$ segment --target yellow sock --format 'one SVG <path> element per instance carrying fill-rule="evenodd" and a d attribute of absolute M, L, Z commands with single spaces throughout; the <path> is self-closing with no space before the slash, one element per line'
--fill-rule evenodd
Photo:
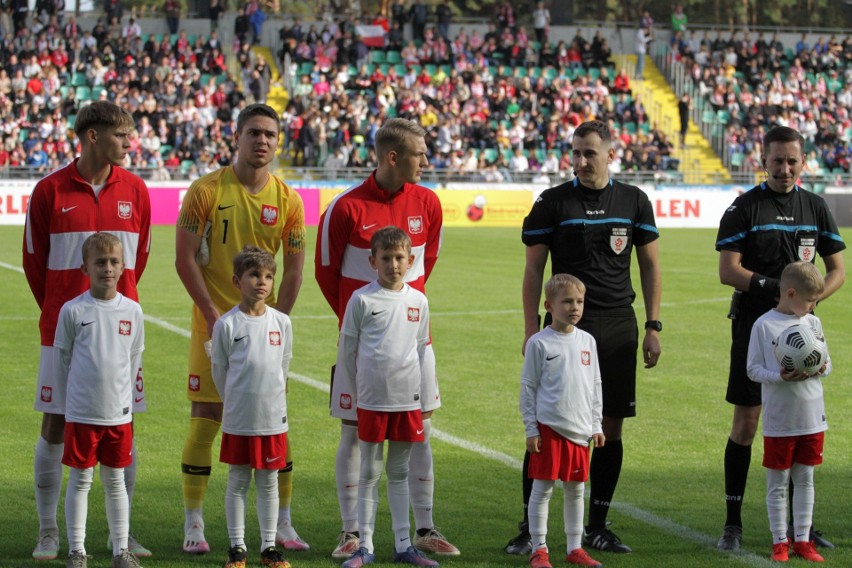
<path fill-rule="evenodd" d="M 292 470 L 293 466 L 292 462 L 287 462 L 285 469 L 279 470 L 278 475 L 279 503 L 279 509 L 289 508 L 291 503 L 293 483 L 292 474 Z"/>
<path fill-rule="evenodd" d="M 212 457 L 212 444 L 221 426 L 220 422 L 204 418 L 191 418 L 189 431 L 185 443 L 182 455 L 182 480 L 184 504 L 186 509 L 203 509 L 203 503 L 207 488 L 211 471 Z"/>

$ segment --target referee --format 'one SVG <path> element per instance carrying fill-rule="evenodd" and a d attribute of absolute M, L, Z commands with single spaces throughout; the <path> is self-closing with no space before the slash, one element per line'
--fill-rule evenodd
<path fill-rule="evenodd" d="M 801 188 L 796 183 L 804 167 L 804 137 L 790 127 L 774 127 L 764 135 L 762 160 L 767 180 L 738 197 L 721 218 L 716 247 L 720 253 L 719 272 L 721 282 L 735 289 L 729 316 L 732 320 L 732 340 L 726 401 L 734 405 L 732 429 L 725 450 L 724 464 L 727 517 L 723 533 L 716 547 L 723 550 L 738 550 L 742 539 L 742 504 L 751 457 L 751 448 L 761 412 L 761 385 L 749 379 L 745 370 L 751 328 L 757 318 L 775 306 L 778 300 L 780 274 L 787 264 L 800 260 L 813 262 L 817 253 L 822 257 L 826 269 L 825 288 L 820 300 L 825 300 L 841 287 L 846 279 L 842 252 L 846 247 L 827 205 L 821 197 Z M 812 529 L 810 538 L 816 545 L 829 548 L 833 545 Z"/>
<path fill-rule="evenodd" d="M 615 155 L 608 126 L 599 120 L 580 124 L 574 133 L 572 160 L 577 179 L 544 191 L 534 204 L 523 225 L 522 239 L 527 248 L 522 294 L 525 324 L 524 348 L 530 336 L 539 331 L 539 312 L 545 265 L 550 254 L 553 274 L 568 273 L 578 277 L 587 287 L 584 316 L 577 326 L 593 335 L 597 343 L 603 384 L 603 429 L 607 444 L 593 450 L 590 469 L 591 490 L 588 523 L 583 534 L 583 544 L 603 551 L 625 553 L 632 552 L 606 525 L 606 519 L 621 471 L 623 454 L 622 437 L 623 420 L 636 414 L 635 387 L 638 340 L 637 320 L 632 305 L 635 295 L 630 275 L 631 255 L 635 247 L 644 299 L 646 319 L 642 351 L 646 368 L 655 367 L 661 352 L 659 334 L 662 328 L 659 318 L 661 287 L 657 242 L 659 236 L 649 198 L 638 188 L 609 179 L 608 167 Z M 530 454 L 526 453 L 523 470 L 524 520 L 520 525 L 521 533 L 506 545 L 506 553 L 525 555 L 531 550 L 527 511 L 532 482 L 527 475 Z"/>

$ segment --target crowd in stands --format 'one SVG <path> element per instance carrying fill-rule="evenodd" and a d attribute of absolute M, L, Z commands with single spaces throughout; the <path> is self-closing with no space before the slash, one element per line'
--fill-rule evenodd
<path fill-rule="evenodd" d="M 697 86 L 696 99 L 704 103 L 702 121 L 717 124 L 723 131 L 724 147 L 734 167 L 750 171 L 760 171 L 761 138 L 774 125 L 790 126 L 800 131 L 806 139 L 807 170 L 810 174 L 849 173 L 852 159 L 850 106 L 852 102 L 852 36 L 842 39 L 832 36 L 827 40 L 821 36 L 811 45 L 805 33 L 794 45 L 785 45 L 774 35 L 734 32 L 729 34 L 691 31 L 685 35 L 681 31 L 671 38 L 672 55 L 683 63 Z"/>
<path fill-rule="evenodd" d="M 281 58 L 296 72 L 289 105 L 282 112 L 284 155 L 296 165 L 338 169 L 375 166 L 373 136 L 386 117 L 399 116 L 417 120 L 427 131 L 431 168 L 470 173 L 494 181 L 569 173 L 573 129 L 584 120 L 599 119 L 609 122 L 615 136 L 616 157 L 612 173 L 677 170 L 673 142 L 650 121 L 625 69 L 614 68 L 611 49 L 600 30 L 587 40 L 581 27 L 570 41 L 541 41 L 518 24 L 509 1 L 503 4 L 485 34 L 459 27 L 453 37 L 447 37 L 449 26 L 429 15 L 420 40 L 406 41 L 404 32 L 415 12 L 395 9 L 390 17 L 325 19 L 313 24 L 289 20 L 280 31 Z M 132 17 L 120 14 L 100 19 L 92 29 L 83 29 L 71 16 L 54 12 L 48 7 L 22 17 L 8 8 L 0 8 L 0 103 L 5 111 L 0 119 L 0 166 L 25 166 L 40 174 L 61 166 L 75 154 L 74 117 L 82 104 L 103 97 L 129 108 L 137 121 L 129 162 L 155 179 L 201 175 L 233 160 L 235 117 L 246 103 L 266 100 L 272 74 L 267 61 L 251 52 L 250 40 L 223 47 L 215 30 L 203 36 L 144 34 Z M 758 169 L 761 134 L 774 123 L 797 127 L 808 140 L 808 159 L 813 171 L 849 171 L 852 160 L 849 143 L 852 96 L 852 38 L 821 40 L 811 47 L 804 36 L 794 48 L 759 34 L 676 32 L 671 41 L 672 55 L 687 67 L 697 86 L 696 99 L 721 127 L 735 166 Z M 388 30 L 383 47 L 369 47 L 355 27 L 361 23 L 379 25 Z M 241 75 L 228 74 L 225 54 L 233 50 Z"/>

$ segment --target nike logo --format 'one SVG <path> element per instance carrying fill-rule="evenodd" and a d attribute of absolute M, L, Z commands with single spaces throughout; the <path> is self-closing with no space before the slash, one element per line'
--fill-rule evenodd
<path fill-rule="evenodd" d="M 374 224 L 366 225 L 362 225 L 362 231 L 365 231 L 377 225 L 377 223 L 372 223 Z"/>
<path fill-rule="evenodd" d="M 238 342 L 248 337 L 248 335 L 243 335 L 245 336 L 235 338 L 234 341 L 237 342 Z"/>
<path fill-rule="evenodd" d="M 399 540 L 400 542 L 404 542 L 408 540 L 409 540 L 410 537 L 406 537 L 404 538 L 400 538 Z"/>
<path fill-rule="evenodd" d="M 235 205 L 226 205 L 228 206 L 219 205 L 217 208 L 219 211 L 235 207 Z"/>
<path fill-rule="evenodd" d="M 280 457 L 279 455 L 278 457 L 270 458 L 266 458 L 266 463 L 271 463 L 281 458 Z"/>
<path fill-rule="evenodd" d="M 187 466 L 185 470 L 186 474 L 203 474 L 207 472 L 209 472 L 210 468 L 208 467 L 199 467 Z"/>
<path fill-rule="evenodd" d="M 134 402 L 137 403 L 138 403 L 144 400 L 144 396 L 142 397 L 134 397 Z"/>
<path fill-rule="evenodd" d="M 37 488 L 39 489 L 43 489 L 49 487 L 49 485 L 45 484 L 46 485 L 38 484 L 37 483 Z"/>
<path fill-rule="evenodd" d="M 61 213 L 64 214 L 72 210 L 77 208 L 79 206 L 73 206 L 69 207 L 62 207 L 61 209 Z"/>
<path fill-rule="evenodd" d="M 417 435 L 421 435 L 422 434 L 424 430 L 422 429 L 417 429 L 416 432 Z"/>
<path fill-rule="evenodd" d="M 371 312 L 373 316 L 378 315 L 382 313 L 384 313 L 385 310 L 380 310 L 382 311 L 373 311 Z"/>
<path fill-rule="evenodd" d="M 546 359 L 548 361 L 550 361 L 558 357 L 559 357 L 558 353 L 557 355 L 551 356 L 547 356 Z"/>
<path fill-rule="evenodd" d="M 92 324 L 96 322 L 94 321 L 91 321 L 87 322 L 81 322 L 81 326 L 83 326 L 84 327 Z"/>

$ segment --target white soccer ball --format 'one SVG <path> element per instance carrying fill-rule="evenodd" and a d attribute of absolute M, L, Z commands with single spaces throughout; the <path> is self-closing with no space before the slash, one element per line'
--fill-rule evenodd
<path fill-rule="evenodd" d="M 784 371 L 792 371 L 805 372 L 809 375 L 816 374 L 827 360 L 828 352 L 824 339 L 817 336 L 810 326 L 802 324 L 795 324 L 784 330 L 775 341 L 775 353 L 778 361 Z"/>

